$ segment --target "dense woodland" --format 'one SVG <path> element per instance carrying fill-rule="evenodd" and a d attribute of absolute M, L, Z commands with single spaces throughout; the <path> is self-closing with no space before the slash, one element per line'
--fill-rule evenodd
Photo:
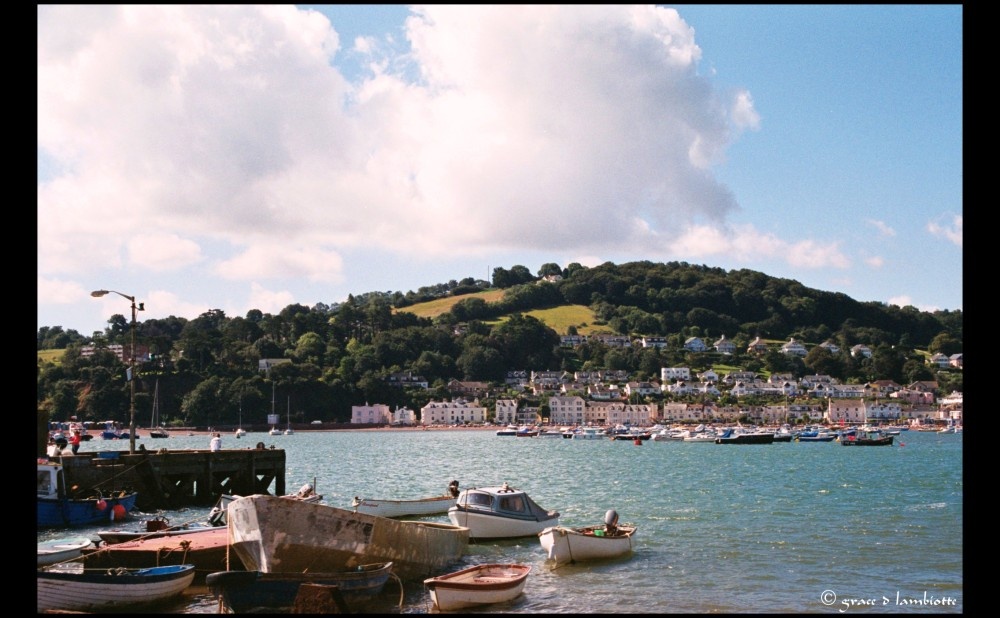
<path fill-rule="evenodd" d="M 431 400 L 451 400 L 446 384 L 453 379 L 488 382 L 497 386 L 484 403 L 489 408 L 494 398 L 516 396 L 503 385 L 507 371 L 626 369 L 635 380 L 658 380 L 661 367 L 690 367 L 693 372 L 722 365 L 766 373 L 827 374 L 849 384 L 888 378 L 904 385 L 919 380 L 938 380 L 940 392 L 962 391 L 962 371 L 931 368 L 925 354 L 962 352 L 962 310 L 929 312 L 871 302 L 858 302 L 845 295 L 810 289 L 793 280 L 776 278 L 746 269 L 729 271 L 684 263 L 642 262 L 596 266 L 545 264 L 534 274 L 523 266 L 494 269 L 491 282 L 467 278 L 409 292 L 368 292 L 331 305 L 289 305 L 276 315 L 254 310 L 239 318 L 214 309 L 191 320 L 174 317 L 138 321 L 135 342 L 151 356 L 137 365 L 135 404 L 138 428 L 149 425 L 154 384 L 158 383 L 160 420 L 175 426 L 235 426 L 242 410 L 243 426 L 264 425 L 275 395 L 282 419 L 290 405 L 292 422 L 348 422 L 353 404 L 378 403 L 418 410 Z M 130 345 L 130 319 L 116 313 L 103 331 L 87 336 L 55 325 L 38 329 L 37 350 L 65 349 L 58 362 L 38 362 L 37 408 L 54 420 L 129 421 L 130 394 L 125 365 L 106 345 Z M 662 336 L 669 340 L 668 348 L 612 348 L 590 341 L 574 348 L 560 347 L 560 335 L 575 334 L 578 326 L 559 333 L 526 312 L 568 305 L 586 305 L 598 318 L 583 328 L 633 337 Z M 489 290 L 505 290 L 497 303 L 470 296 L 435 318 L 420 318 L 405 308 L 430 300 Z M 703 337 L 709 345 L 723 335 L 737 344 L 737 354 L 725 357 L 713 352 L 693 354 L 682 349 L 686 338 Z M 422 376 L 432 385 L 428 390 L 390 387 L 386 377 L 403 371 Z M 776 348 L 793 337 L 809 348 L 806 358 L 787 357 Z M 765 356 L 748 356 L 742 352 L 755 337 L 777 342 Z M 849 349 L 860 342 L 873 350 L 871 359 L 851 357 Z M 291 359 L 265 373 L 258 371 L 260 359 Z M 817 344 L 834 342 L 842 351 L 832 355 Z M 85 344 L 98 348 L 89 358 L 80 354 Z"/>

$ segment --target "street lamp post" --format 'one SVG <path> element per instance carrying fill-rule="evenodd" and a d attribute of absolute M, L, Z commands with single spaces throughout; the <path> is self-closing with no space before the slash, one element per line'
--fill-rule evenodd
<path fill-rule="evenodd" d="M 129 441 L 129 451 L 131 455 L 135 453 L 136 432 L 135 411 L 135 358 L 136 348 L 135 344 L 136 328 L 136 317 L 137 311 L 144 311 L 144 303 L 136 304 L 134 296 L 130 296 L 120 292 L 112 290 L 96 290 L 91 292 L 91 296 L 97 298 L 102 297 L 110 293 L 118 294 L 131 302 L 131 312 L 130 335 L 131 340 L 130 349 L 130 360 L 128 378 L 130 389 L 130 418 Z"/>

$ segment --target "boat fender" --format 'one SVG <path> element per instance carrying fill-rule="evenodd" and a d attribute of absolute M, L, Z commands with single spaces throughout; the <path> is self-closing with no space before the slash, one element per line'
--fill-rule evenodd
<path fill-rule="evenodd" d="M 111 521 L 117 521 L 125 519 L 127 512 L 124 506 L 120 504 L 116 504 L 111 510 L 110 517 Z"/>
<path fill-rule="evenodd" d="M 107 508 L 107 504 L 105 500 L 101 499 L 96 502 L 96 507 L 99 511 L 103 511 Z"/>

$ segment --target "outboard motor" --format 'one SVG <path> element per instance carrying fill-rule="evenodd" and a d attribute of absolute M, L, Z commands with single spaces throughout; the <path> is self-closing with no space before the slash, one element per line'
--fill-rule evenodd
<path fill-rule="evenodd" d="M 306 482 L 298 491 L 298 496 L 304 498 L 309 496 L 313 493 L 314 489 L 312 485 Z"/>
<path fill-rule="evenodd" d="M 459 482 L 456 480 L 454 480 L 449 483 L 448 490 L 450 495 L 457 498 L 460 492 L 459 489 Z"/>
<path fill-rule="evenodd" d="M 606 513 L 604 518 L 605 526 L 605 536 L 612 536 L 616 535 L 617 531 L 618 513 L 613 509 L 609 509 Z"/>

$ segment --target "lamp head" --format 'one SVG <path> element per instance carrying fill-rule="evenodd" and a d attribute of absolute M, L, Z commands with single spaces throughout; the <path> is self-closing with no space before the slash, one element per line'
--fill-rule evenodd
<path fill-rule="evenodd" d="M 96 290 L 91 292 L 91 296 L 97 298 L 102 297 L 108 294 L 110 292 L 107 290 Z"/>

